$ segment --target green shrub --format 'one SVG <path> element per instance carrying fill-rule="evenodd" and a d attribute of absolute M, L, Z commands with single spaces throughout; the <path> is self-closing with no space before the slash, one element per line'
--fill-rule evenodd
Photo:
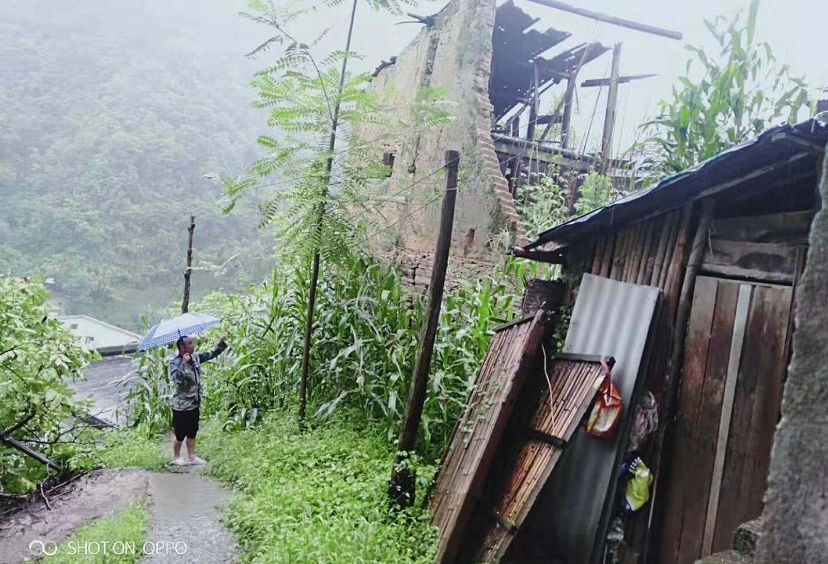
<path fill-rule="evenodd" d="M 434 562 L 436 533 L 429 525 L 427 511 L 417 506 L 401 513 L 390 509 L 385 494 L 393 454 L 372 425 L 353 426 L 356 418 L 337 415 L 315 423 L 305 432 L 300 432 L 294 416 L 274 412 L 255 429 L 223 430 L 218 421 L 205 425 L 200 449 L 210 462 L 208 470 L 211 475 L 236 487 L 239 491 L 228 511 L 226 523 L 237 533 L 244 562 Z M 425 489 L 434 472 L 434 467 L 419 467 L 420 488 Z"/>
<path fill-rule="evenodd" d="M 133 428 L 122 428 L 106 432 L 98 450 L 98 457 L 101 464 L 108 468 L 137 466 L 153 470 L 161 470 L 171 461 L 171 455 L 164 452 L 155 434 L 144 425 Z"/>
<path fill-rule="evenodd" d="M 379 423 L 386 440 L 395 440 L 406 401 L 417 348 L 417 339 L 423 313 L 423 297 L 404 288 L 394 267 L 362 256 L 330 270 L 320 286 L 309 379 L 309 399 L 314 417 L 326 417 L 344 408 L 355 410 L 360 416 Z M 205 412 L 223 412 L 230 426 L 252 426 L 264 412 L 291 404 L 297 395 L 303 342 L 306 282 L 299 268 L 286 274 L 275 273 L 271 281 L 242 296 L 210 296 L 204 307 L 224 310 L 223 330 L 230 332 L 231 353 L 219 358 L 206 375 Z M 494 273 L 491 278 L 465 283 L 448 291 L 444 300 L 420 434 L 420 452 L 432 460 L 440 454 L 461 411 L 496 325 L 511 320 L 515 313 L 515 291 L 502 281 L 510 277 Z"/>
<path fill-rule="evenodd" d="M 73 414 L 87 409 L 85 402 L 74 402 L 68 382 L 96 354 L 81 346 L 77 339 L 56 319 L 50 316 L 48 301 L 49 295 L 40 282 L 0 276 L 0 431 L 12 429 L 11 436 L 28 444 L 68 469 L 77 469 L 89 466 L 92 449 L 91 432 L 83 425 L 68 427 L 64 423 L 73 418 Z M 16 450 L 0 445 L 0 491 L 24 492 L 32 490 L 47 475 L 44 466 Z"/>

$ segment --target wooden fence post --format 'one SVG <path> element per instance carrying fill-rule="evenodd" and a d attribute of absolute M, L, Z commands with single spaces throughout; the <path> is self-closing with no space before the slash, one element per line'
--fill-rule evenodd
<path fill-rule="evenodd" d="M 188 313 L 190 297 L 191 278 L 193 250 L 193 243 L 195 224 L 195 216 L 191 216 L 190 220 L 190 224 L 188 228 L 189 236 L 188 241 L 187 262 L 187 266 L 184 273 L 184 292 L 181 310 L 182 314 Z"/>
<path fill-rule="evenodd" d="M 413 472 L 403 466 L 407 453 L 413 450 L 415 446 L 427 389 L 428 377 L 442 301 L 450 248 L 458 180 L 458 174 L 460 154 L 456 151 L 446 151 L 447 182 L 442 206 L 441 219 L 431 278 L 428 290 L 426 317 L 421 328 L 419 337 L 420 349 L 413 373 L 407 405 L 401 429 L 388 495 L 402 507 L 410 505 L 415 496 Z"/>

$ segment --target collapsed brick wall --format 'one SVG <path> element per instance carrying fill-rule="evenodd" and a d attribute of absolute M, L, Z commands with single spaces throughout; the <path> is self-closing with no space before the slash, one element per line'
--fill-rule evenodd
<path fill-rule="evenodd" d="M 411 111 L 423 86 L 441 90 L 440 106 L 452 113 L 453 120 L 424 129 L 412 127 L 391 133 L 385 125 L 363 126 L 359 131 L 361 138 L 369 140 L 388 137 L 375 159 L 382 160 L 384 153 L 394 153 L 394 166 L 380 199 L 392 200 L 381 204 L 378 215 L 380 227 L 377 244 L 395 255 L 400 247 L 413 258 L 419 253 L 432 253 L 436 242 L 445 174 L 440 168 L 445 164 L 445 151 L 452 149 L 461 152 L 460 179 L 452 238 L 452 254 L 457 257 L 484 260 L 503 250 L 504 239 L 519 243 L 526 237 L 506 181 L 502 175 L 491 135 L 493 109 L 488 91 L 492 60 L 492 38 L 495 16 L 495 0 L 453 0 L 437 15 L 433 26 L 425 27 L 393 63 L 379 69 L 369 88 L 381 97 L 391 100 L 400 120 L 412 124 L 417 120 Z"/>
<path fill-rule="evenodd" d="M 398 249 L 396 253 L 387 255 L 386 258 L 392 261 L 396 266 L 400 274 L 404 285 L 420 293 L 425 293 L 428 289 L 432 273 L 433 259 L 433 252 L 422 251 L 418 252 Z M 469 280 L 481 279 L 491 275 L 496 265 L 492 261 L 481 258 L 469 258 L 455 255 L 451 257 L 446 274 L 446 290 L 450 291 L 464 281 Z"/>

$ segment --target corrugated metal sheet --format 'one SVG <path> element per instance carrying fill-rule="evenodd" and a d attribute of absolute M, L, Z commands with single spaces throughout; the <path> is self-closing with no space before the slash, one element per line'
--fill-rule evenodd
<path fill-rule="evenodd" d="M 496 333 L 483 362 L 465 412 L 457 426 L 439 474 L 432 503 L 432 524 L 438 528 L 440 537 L 438 555 L 438 562 L 451 562 L 459 546 L 469 516 L 498 446 L 526 371 L 526 360 L 536 353 L 543 331 L 542 319 L 545 313 L 539 310 L 534 316 L 503 328 Z"/>
<path fill-rule="evenodd" d="M 613 380 L 625 402 L 625 418 L 631 413 L 630 404 L 660 292 L 658 288 L 625 283 L 585 274 L 578 293 L 564 348 L 565 353 L 600 355 L 614 357 Z M 581 564 L 589 562 L 604 507 L 607 492 L 614 475 L 614 468 L 620 437 L 610 440 L 595 438 L 578 429 L 551 477 L 549 486 L 553 512 L 549 517 L 549 526 L 554 545 L 566 563 Z"/>
<path fill-rule="evenodd" d="M 526 430 L 514 429 L 517 440 L 512 440 L 504 454 L 504 471 L 487 479 L 487 487 L 497 490 L 494 507 L 498 518 L 498 523 L 490 521 L 491 525 L 485 534 L 481 554 L 476 560 L 482 562 L 498 562 L 507 551 L 516 531 L 520 529 L 561 456 L 564 449 L 550 441 L 549 437 L 569 441 L 592 401 L 604 377 L 602 367 L 599 361 L 555 359 L 550 366 L 548 384 L 545 377 L 536 378 L 525 386 L 534 385 L 537 400 L 534 405 L 521 406 L 532 412 Z"/>
<path fill-rule="evenodd" d="M 740 177 L 750 172 L 758 171 L 767 166 L 782 163 L 791 158 L 808 152 L 797 140 L 823 146 L 828 142 L 828 128 L 814 119 L 792 126 L 787 124 L 769 129 L 750 141 L 741 144 L 678 174 L 666 178 L 650 188 L 637 191 L 612 203 L 546 231 L 524 248 L 529 250 L 550 242 L 571 243 L 585 236 L 592 236 L 611 226 L 620 225 L 657 210 L 680 206 L 708 188 Z M 813 171 L 818 156 L 814 155 L 789 163 L 791 170 L 779 170 L 781 177 L 800 171 Z M 759 181 L 756 188 L 763 188 L 767 183 Z"/>

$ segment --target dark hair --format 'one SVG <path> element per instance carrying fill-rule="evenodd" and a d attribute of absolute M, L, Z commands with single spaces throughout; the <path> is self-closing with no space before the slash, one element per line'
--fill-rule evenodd
<path fill-rule="evenodd" d="M 177 339 L 176 344 L 176 346 L 178 350 L 180 350 L 183 344 L 185 339 L 189 337 L 185 336 L 181 336 Z"/>

